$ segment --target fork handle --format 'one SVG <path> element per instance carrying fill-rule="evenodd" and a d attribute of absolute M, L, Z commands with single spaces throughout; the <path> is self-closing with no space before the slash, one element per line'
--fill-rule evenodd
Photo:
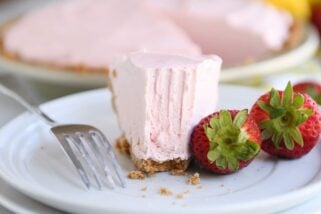
<path fill-rule="evenodd" d="M 27 109 L 27 110 L 36 115 L 43 121 L 49 125 L 52 126 L 57 125 L 57 122 L 51 118 L 46 114 L 40 110 L 40 108 L 29 103 L 19 95 L 17 93 L 6 87 L 2 84 L 0 82 L 0 92 L 4 95 L 14 100 Z"/>

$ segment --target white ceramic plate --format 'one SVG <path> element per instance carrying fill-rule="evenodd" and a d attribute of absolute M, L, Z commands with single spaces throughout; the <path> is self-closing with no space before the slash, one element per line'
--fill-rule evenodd
<path fill-rule="evenodd" d="M 294 48 L 286 51 L 282 53 L 266 59 L 249 64 L 226 68 L 223 68 L 221 75 L 221 82 L 246 80 L 250 78 L 255 78 L 278 72 L 285 71 L 290 68 L 297 66 L 305 62 L 313 56 L 318 48 L 319 38 L 317 31 L 311 26 L 306 26 L 306 29 L 304 33 L 303 40 Z M 9 60 L 0 55 L 0 67 L 4 70 L 9 71 L 15 74 L 24 76 L 37 81 L 71 86 L 92 87 L 100 87 L 106 85 L 105 75 L 101 74 L 85 73 L 80 74 L 71 71 L 48 68 Z"/>
<path fill-rule="evenodd" d="M 212 175 L 195 168 L 189 170 L 190 175 L 197 170 L 201 173 L 201 187 L 187 185 L 185 176 L 179 177 L 171 176 L 166 173 L 158 174 L 142 181 L 128 180 L 128 185 L 126 189 L 119 188 L 112 190 L 97 191 L 94 189 L 86 191 L 69 161 L 64 155 L 55 139 L 50 135 L 47 127 L 27 113 L 16 118 L 1 129 L 0 134 L 0 175 L 8 183 L 25 194 L 48 205 L 67 211 L 75 213 L 151 213 L 175 213 L 179 212 L 190 213 L 207 213 L 211 212 L 222 213 L 240 213 L 257 212 L 264 213 L 278 211 L 299 204 L 312 197 L 321 191 L 321 150 L 320 145 L 306 156 L 298 160 L 289 161 L 273 159 L 262 152 L 252 164 L 240 172 L 225 176 L 218 176 Z M 42 105 L 42 109 L 59 121 L 92 124 L 103 130 L 112 141 L 120 134 L 115 116 L 112 110 L 110 102 L 110 94 L 107 90 L 103 89 L 74 95 Z M 258 90 L 233 86 L 220 86 L 220 107 L 235 109 L 249 107 L 262 92 Z M 121 155 L 117 155 L 125 174 L 134 168 L 129 158 Z M 171 196 L 162 196 L 157 192 L 162 186 L 169 189 L 175 194 Z M 182 199 L 178 199 L 174 196 L 187 190 L 191 192 Z M 147 192 L 141 191 L 142 187 L 147 187 Z"/>
<path fill-rule="evenodd" d="M 43 213 L 50 214 L 61 214 L 61 212 L 57 211 L 52 208 L 46 206 L 24 195 L 19 192 L 11 187 L 3 181 L 0 178 L 0 205 L 11 211 L 11 212 L 25 214 L 34 214 L 39 213 L 39 214 Z M 3 213 L 1 212 L 2 210 L 0 206 L 0 208 L 0 213 Z"/>

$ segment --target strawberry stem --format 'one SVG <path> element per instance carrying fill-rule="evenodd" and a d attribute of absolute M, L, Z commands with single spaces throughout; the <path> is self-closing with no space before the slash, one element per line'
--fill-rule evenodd
<path fill-rule="evenodd" d="M 302 136 L 298 128 L 298 126 L 306 121 L 314 112 L 310 109 L 303 108 L 304 102 L 304 96 L 301 94 L 294 94 L 293 89 L 289 81 L 281 99 L 279 92 L 272 88 L 270 95 L 270 102 L 268 103 L 260 100 L 257 103 L 262 110 L 269 114 L 270 119 L 260 122 L 260 128 L 263 129 L 262 136 L 264 140 L 271 138 L 274 145 L 279 150 L 281 141 L 283 140 L 285 147 L 289 150 L 293 150 L 296 142 L 299 146 L 303 146 L 304 144 Z"/>
<path fill-rule="evenodd" d="M 223 169 L 227 168 L 232 171 L 236 171 L 239 167 L 239 160 L 247 161 L 253 158 L 259 153 L 260 147 L 257 143 L 250 141 L 248 135 L 242 128 L 247 119 L 248 115 L 248 111 L 246 110 L 239 111 L 233 120 L 230 112 L 223 110 L 218 115 L 214 116 L 210 119 L 209 124 L 204 125 L 204 130 L 206 135 L 210 142 L 210 149 L 207 155 L 208 160 L 212 163 L 215 163 L 218 168 Z"/>

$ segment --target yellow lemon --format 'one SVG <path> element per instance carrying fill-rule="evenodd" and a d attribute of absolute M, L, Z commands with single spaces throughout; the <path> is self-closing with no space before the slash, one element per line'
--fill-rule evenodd
<path fill-rule="evenodd" d="M 266 2 L 271 4 L 278 8 L 286 10 L 291 13 L 294 17 L 303 20 L 308 20 L 311 14 L 310 4 L 309 1 L 320 1 L 318 0 L 265 0 Z"/>

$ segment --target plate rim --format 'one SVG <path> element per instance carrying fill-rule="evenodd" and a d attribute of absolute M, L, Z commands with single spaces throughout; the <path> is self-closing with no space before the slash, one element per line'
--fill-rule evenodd
<path fill-rule="evenodd" d="M 315 195 L 321 192 L 321 178 L 320 180 L 301 188 L 289 192 L 265 199 L 255 200 L 244 203 L 235 203 L 231 206 L 210 206 L 199 208 L 201 207 L 188 207 L 188 209 L 184 209 L 174 206 L 169 209 L 165 209 L 158 212 L 163 213 L 175 213 L 183 211 L 186 213 L 194 213 L 195 211 L 202 212 L 209 212 L 214 210 L 220 213 L 232 213 L 236 211 L 240 212 L 249 210 L 262 209 L 270 209 L 277 211 L 283 208 L 288 208 L 298 204 L 303 202 L 311 198 Z M 50 206 L 56 205 L 54 207 L 60 208 L 68 206 L 77 206 L 83 209 L 97 209 L 104 210 L 105 207 L 90 206 L 93 204 L 85 205 L 76 203 L 71 199 L 67 201 L 65 197 L 63 201 L 57 199 L 57 197 L 49 191 L 41 187 L 33 188 L 32 190 L 24 185 L 25 183 L 17 183 L 4 172 L 0 170 L 0 177 L 13 188 L 26 195 L 34 199 Z M 97 89 L 74 94 L 70 95 L 47 102 L 41 105 L 42 108 L 48 108 L 69 99 L 78 99 L 78 97 L 95 95 L 105 93 L 110 93 L 108 89 L 102 88 L 104 89 Z M 0 128 L 0 136 L 2 136 L 4 132 L 16 123 L 20 121 L 23 121 L 31 117 L 30 113 L 25 112 L 11 120 Z M 239 89 L 248 90 L 254 90 L 258 92 L 262 92 L 262 90 L 250 87 L 230 85 L 228 84 L 224 84 L 219 87 L 226 88 L 235 90 Z M 120 205 L 121 206 L 114 206 L 109 210 L 104 211 L 125 212 L 134 207 L 124 207 Z M 132 213 L 147 213 L 150 211 L 140 207 L 135 207 L 135 208 Z M 286 207 L 283 206 L 287 203 Z M 38 190 L 35 193 L 34 190 Z"/>

